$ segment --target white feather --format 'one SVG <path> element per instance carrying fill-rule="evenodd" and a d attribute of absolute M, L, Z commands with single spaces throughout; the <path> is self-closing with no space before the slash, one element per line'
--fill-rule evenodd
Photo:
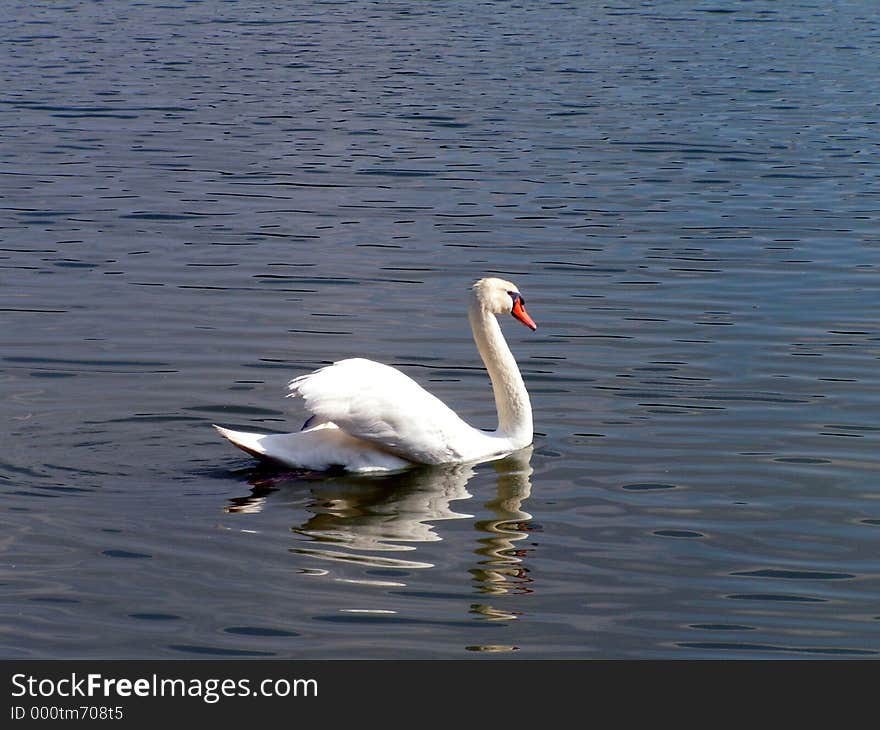
<path fill-rule="evenodd" d="M 323 421 L 332 422 L 348 434 L 415 463 L 440 464 L 466 461 L 486 435 L 465 423 L 455 412 L 401 371 L 389 366 L 366 359 L 357 358 L 340 361 L 289 382 L 290 395 L 302 397 L 306 409 Z"/>
<path fill-rule="evenodd" d="M 300 432 L 273 434 L 260 434 L 237 431 L 214 426 L 219 433 L 240 449 L 258 458 L 275 462 L 288 467 L 319 471 L 325 471 L 335 467 L 342 467 L 354 472 L 393 471 L 413 466 L 411 462 L 375 448 L 370 444 L 353 438 L 332 424 L 325 423 Z"/>

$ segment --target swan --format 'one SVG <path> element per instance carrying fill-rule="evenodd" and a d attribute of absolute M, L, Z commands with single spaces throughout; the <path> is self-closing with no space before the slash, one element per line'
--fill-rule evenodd
<path fill-rule="evenodd" d="M 526 311 L 523 298 L 515 284 L 492 276 L 475 281 L 470 292 L 468 315 L 474 341 L 491 380 L 498 417 L 498 428 L 492 433 L 471 427 L 450 408 L 397 368 L 362 358 L 344 359 L 290 381 L 288 397 L 300 397 L 311 415 L 300 432 L 276 434 L 247 433 L 213 425 L 218 432 L 236 446 L 253 456 L 294 468 L 318 471 L 340 468 L 354 472 L 394 471 L 415 465 L 464 464 L 497 459 L 531 445 L 534 436 L 530 399 L 515 359 L 506 342 L 496 315 L 509 314 L 534 331 L 538 327 Z"/>

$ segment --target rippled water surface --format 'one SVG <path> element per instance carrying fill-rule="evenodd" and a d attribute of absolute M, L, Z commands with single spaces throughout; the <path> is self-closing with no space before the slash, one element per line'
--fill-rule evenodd
<path fill-rule="evenodd" d="M 878 98 L 880 23 L 873 2 L 306 2 L 68 2 L 7 3 L 0 26 L 0 322 L 0 490 L 0 655 L 8 658 L 393 657 L 641 658 L 876 657 L 880 652 L 880 421 Z M 494 428 L 494 404 L 464 316 L 467 286 L 487 272 L 515 280 L 525 295 L 538 332 L 503 322 L 533 399 L 535 449 L 497 463 L 370 478 L 268 472 L 218 438 L 209 424 L 270 431 L 298 428 L 306 414 L 283 396 L 287 379 L 352 354 L 396 364 L 480 427 Z"/>

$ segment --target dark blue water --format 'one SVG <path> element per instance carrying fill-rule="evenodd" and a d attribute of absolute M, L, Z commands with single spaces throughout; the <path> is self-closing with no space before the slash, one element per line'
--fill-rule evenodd
<path fill-rule="evenodd" d="M 47 658 L 360 657 L 674 658 L 875 657 L 880 654 L 879 295 L 880 24 L 874 3 L 764 2 L 188 2 L 6 3 L 0 26 L 0 377 L 0 656 Z M 467 286 L 486 273 L 513 279 L 527 298 L 538 333 L 504 323 L 533 399 L 535 450 L 503 462 L 369 479 L 265 471 L 216 437 L 210 423 L 267 431 L 299 427 L 305 415 L 283 396 L 287 379 L 352 354 L 396 364 L 480 427 L 494 427 L 494 404 L 464 317 Z"/>

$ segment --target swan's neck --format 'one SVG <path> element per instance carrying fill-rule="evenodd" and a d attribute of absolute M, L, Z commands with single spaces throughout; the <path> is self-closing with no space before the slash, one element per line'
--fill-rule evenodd
<path fill-rule="evenodd" d="M 533 437 L 533 426 L 530 400 L 517 364 L 505 340 L 496 316 L 484 308 L 478 300 L 474 299 L 469 308 L 469 318 L 475 342 L 492 383 L 499 422 L 497 434 L 511 439 L 513 448 L 521 448 L 530 444 Z"/>

